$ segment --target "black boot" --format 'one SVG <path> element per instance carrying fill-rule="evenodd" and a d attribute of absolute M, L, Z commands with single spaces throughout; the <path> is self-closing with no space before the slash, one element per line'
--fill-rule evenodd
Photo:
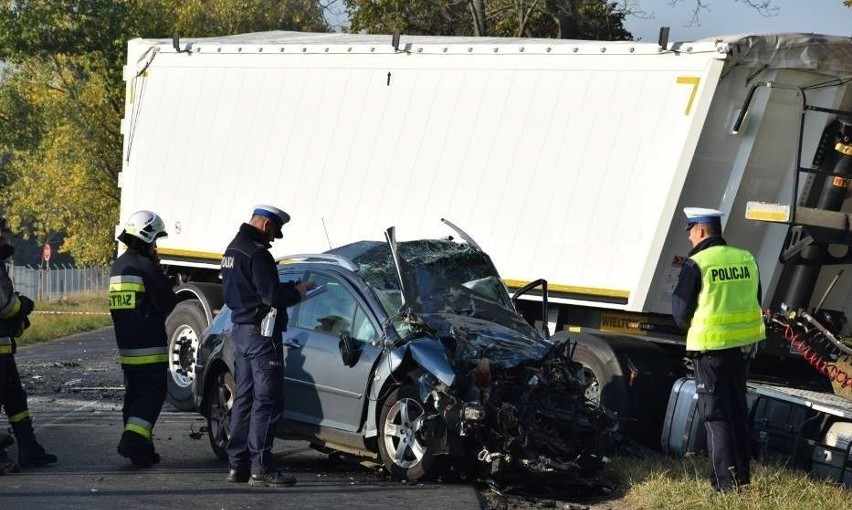
<path fill-rule="evenodd" d="M 133 465 L 140 467 L 150 467 L 154 464 L 160 462 L 160 456 L 154 452 L 153 445 L 140 435 L 132 431 L 124 430 L 117 449 L 120 455 L 130 459 Z"/>
<path fill-rule="evenodd" d="M 10 429 L 5 430 L 7 431 L 0 431 L 0 449 L 4 449 L 14 444 L 15 442 Z"/>
<path fill-rule="evenodd" d="M 51 464 L 57 462 L 57 457 L 46 452 L 42 446 L 37 442 L 32 425 L 31 417 L 11 424 L 18 442 L 18 464 L 23 467 L 30 466 L 39 466 Z"/>
<path fill-rule="evenodd" d="M 9 458 L 7 453 L 4 447 L 0 447 L 0 476 L 7 474 L 15 473 L 19 472 L 19 467 L 17 463 L 13 460 Z M 0 440 L 0 444 L 5 443 L 8 436 L 4 435 L 4 439 Z M 8 444 L 11 444 L 15 441 L 11 440 Z"/>

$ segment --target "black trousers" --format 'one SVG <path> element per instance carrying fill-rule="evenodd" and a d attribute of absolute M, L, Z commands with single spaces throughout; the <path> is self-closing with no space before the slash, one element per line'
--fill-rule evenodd
<path fill-rule="evenodd" d="M 748 369 L 748 361 L 739 347 L 716 351 L 709 351 L 699 354 L 695 360 L 695 374 L 698 396 L 698 411 L 706 429 L 708 451 L 712 465 L 710 480 L 712 486 L 719 490 L 726 490 L 750 483 L 748 413 L 746 398 L 746 388 Z"/>
<path fill-rule="evenodd" d="M 0 403 L 10 421 L 20 421 L 29 417 L 27 402 L 27 395 L 22 385 L 16 363 L 13 355 L 0 355 Z"/>
<path fill-rule="evenodd" d="M 124 430 L 138 434 L 150 444 L 152 440 L 152 431 L 166 398 L 167 392 L 167 368 L 163 363 L 149 368 L 141 368 L 124 371 L 125 395 L 123 409 Z"/>
<path fill-rule="evenodd" d="M 230 423 L 230 435 L 227 449 L 230 467 L 236 469 L 250 468 L 252 475 L 275 471 L 276 467 L 272 455 L 272 448 L 278 423 L 283 410 L 283 346 L 280 335 L 276 335 L 277 339 L 262 336 L 258 325 L 234 324 L 232 334 L 234 345 L 235 394 Z"/>

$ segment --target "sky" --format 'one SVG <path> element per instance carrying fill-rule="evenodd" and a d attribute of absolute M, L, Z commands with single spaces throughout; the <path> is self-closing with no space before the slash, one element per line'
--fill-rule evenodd
<path fill-rule="evenodd" d="M 723 35 L 750 33 L 795 32 L 811 32 L 831 35 L 852 36 L 852 9 L 844 6 L 841 0 L 771 0 L 772 5 L 778 9 L 769 16 L 764 16 L 738 0 L 701 0 L 710 10 L 701 10 L 699 23 L 689 26 L 696 0 L 626 0 L 630 6 L 643 11 L 644 17 L 628 16 L 625 25 L 635 38 L 650 42 L 657 42 L 660 26 L 670 26 L 669 41 L 687 41 Z M 346 22 L 345 14 L 327 17 L 335 30 L 339 30 L 339 25 Z M 339 5 L 332 5 L 333 10 L 342 11 Z M 622 4 L 625 0 L 614 0 Z"/>
<path fill-rule="evenodd" d="M 695 4 L 694 0 L 680 0 L 672 7 L 672 0 L 635 0 L 640 8 L 653 19 L 627 18 L 625 25 L 635 38 L 650 42 L 657 42 L 660 26 L 670 26 L 670 41 L 688 41 L 722 35 L 750 33 L 799 32 L 811 32 L 831 35 L 852 36 L 852 9 L 844 6 L 841 0 L 772 0 L 772 4 L 779 9 L 771 16 L 763 16 L 750 7 L 735 0 L 702 0 L 710 9 L 700 12 L 700 25 L 689 26 Z"/>

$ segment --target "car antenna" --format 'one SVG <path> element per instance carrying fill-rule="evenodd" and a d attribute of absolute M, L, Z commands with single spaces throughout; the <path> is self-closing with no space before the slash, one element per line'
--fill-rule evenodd
<path fill-rule="evenodd" d="M 321 218 L 321 220 L 325 234 L 329 247 L 330 250 L 333 249 L 331 242 L 329 237 L 324 218 Z"/>

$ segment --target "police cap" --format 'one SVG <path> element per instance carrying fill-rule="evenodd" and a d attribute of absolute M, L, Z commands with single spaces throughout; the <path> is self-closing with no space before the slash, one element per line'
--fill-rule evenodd
<path fill-rule="evenodd" d="M 282 232 L 281 232 L 283 225 L 290 221 L 290 216 L 284 211 L 271 205 L 256 205 L 254 208 L 253 215 L 262 216 L 268 218 L 273 221 L 278 228 L 278 233 L 274 236 L 277 238 L 282 238 L 283 236 Z"/>

